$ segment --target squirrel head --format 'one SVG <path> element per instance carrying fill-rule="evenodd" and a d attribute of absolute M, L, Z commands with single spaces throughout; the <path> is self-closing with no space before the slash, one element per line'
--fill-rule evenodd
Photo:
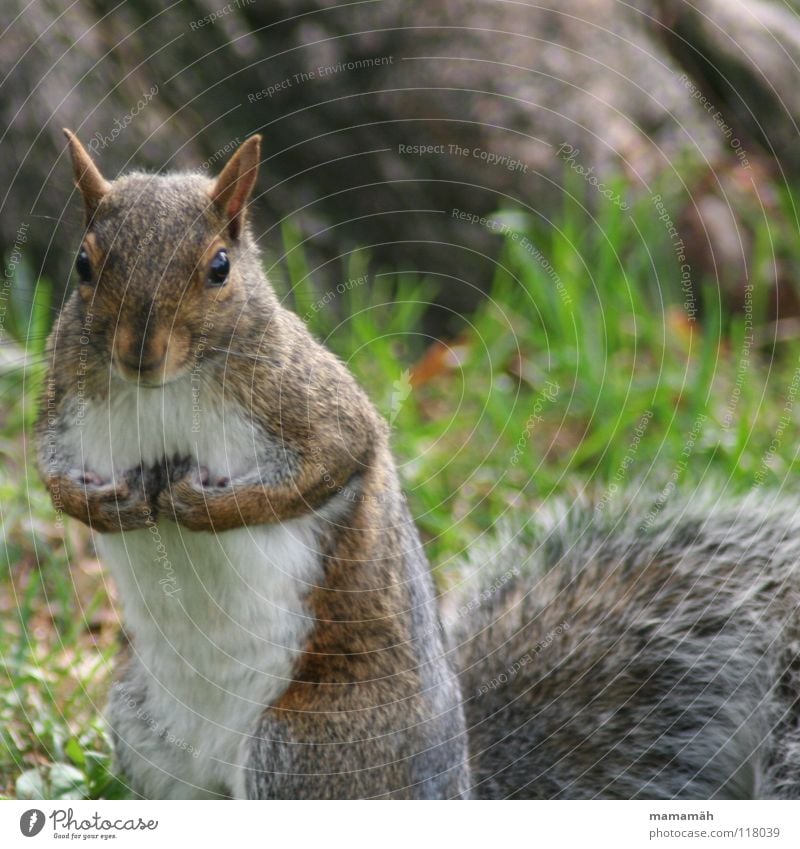
<path fill-rule="evenodd" d="M 216 179 L 189 173 L 162 175 L 135 173 L 107 182 L 75 135 L 66 129 L 77 188 L 83 197 L 87 226 L 76 261 L 79 299 L 92 334 L 92 349 L 117 378 L 157 387 L 191 371 L 199 356 L 208 356 L 215 346 L 226 348 L 252 303 L 268 304 L 271 296 L 246 224 L 246 207 L 255 183 L 260 157 L 260 135 L 250 137 L 240 146 Z"/>

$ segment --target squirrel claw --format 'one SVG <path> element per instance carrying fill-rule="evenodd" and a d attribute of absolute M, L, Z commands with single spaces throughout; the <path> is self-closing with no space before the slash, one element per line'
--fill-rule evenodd
<path fill-rule="evenodd" d="M 82 492 L 87 502 L 91 503 L 123 500 L 127 499 L 130 493 L 130 488 L 126 481 L 110 481 L 93 472 L 85 471 L 71 472 L 66 475 L 66 481 L 68 485 Z M 56 483 L 60 478 L 56 475 L 50 479 Z"/>
<path fill-rule="evenodd" d="M 106 483 L 95 487 L 89 491 L 89 496 L 92 501 L 103 503 L 116 503 L 128 501 L 131 495 L 130 488 L 127 482 L 123 481 L 119 483 Z"/>
<path fill-rule="evenodd" d="M 78 474 L 78 478 L 79 482 L 87 486 L 97 487 L 101 486 L 107 482 L 97 474 L 86 470 Z"/>
<path fill-rule="evenodd" d="M 208 468 L 200 466 L 198 470 L 197 480 L 203 489 L 214 489 L 225 488 L 230 485 L 230 478 L 223 476 L 212 479 L 210 472 Z"/>

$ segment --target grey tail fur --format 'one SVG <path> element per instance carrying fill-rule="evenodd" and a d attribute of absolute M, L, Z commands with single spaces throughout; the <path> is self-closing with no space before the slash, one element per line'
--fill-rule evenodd
<path fill-rule="evenodd" d="M 800 505 L 779 494 L 762 492 L 722 504 L 709 496 L 654 501 L 644 496 L 599 508 L 577 503 L 538 520 L 533 541 L 508 533 L 488 552 L 472 554 L 466 576 L 446 596 L 442 615 L 460 678 L 469 733 L 475 796 L 493 798 L 800 798 Z"/>

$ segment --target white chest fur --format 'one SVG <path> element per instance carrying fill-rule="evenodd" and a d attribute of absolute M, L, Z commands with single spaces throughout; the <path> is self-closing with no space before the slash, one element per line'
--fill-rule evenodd
<path fill-rule="evenodd" d="M 124 472 L 141 463 L 151 465 L 166 456 L 188 456 L 208 467 L 212 475 L 231 478 L 250 472 L 265 462 L 270 446 L 265 444 L 268 438 L 240 412 L 233 398 L 219 389 L 208 389 L 204 382 L 188 376 L 162 387 L 138 389 L 135 385 L 115 381 L 108 400 L 75 401 L 69 411 L 64 449 L 72 456 L 75 464 L 107 478 L 115 472 Z"/>
<path fill-rule="evenodd" d="M 149 728 L 142 730 L 163 736 L 153 754 L 145 740 L 146 761 L 134 782 L 149 797 L 169 797 L 177 782 L 184 787 L 177 795 L 204 795 L 205 791 L 240 794 L 243 780 L 241 769 L 249 741 L 264 707 L 276 701 L 290 684 L 293 664 L 313 624 L 303 600 L 320 573 L 320 560 L 316 550 L 314 520 L 304 519 L 273 526 L 260 526 L 225 532 L 219 535 L 187 532 L 167 521 L 152 529 L 99 537 L 97 549 L 116 580 L 139 671 L 131 687 L 147 692 L 138 716 Z M 136 739 L 127 742 L 136 750 Z"/>
<path fill-rule="evenodd" d="M 326 518 L 319 514 L 281 524 L 251 526 L 217 535 L 190 532 L 167 520 L 140 531 L 101 535 L 97 540 L 100 556 L 115 577 L 136 660 L 135 674 L 128 685 L 140 691 L 126 741 L 140 774 L 129 777 L 148 796 L 200 795 L 216 787 L 238 795 L 242 786 L 241 765 L 249 738 L 264 707 L 278 699 L 290 683 L 293 662 L 304 645 L 313 623 L 303 601 L 322 572 L 316 533 Z M 71 430 L 68 449 L 88 469 L 104 476 L 172 454 L 191 456 L 215 475 L 236 477 L 264 461 L 264 441 L 249 422 L 219 398 L 198 399 L 188 382 L 157 390 L 123 391 L 109 401 L 85 406 L 79 427 Z"/>

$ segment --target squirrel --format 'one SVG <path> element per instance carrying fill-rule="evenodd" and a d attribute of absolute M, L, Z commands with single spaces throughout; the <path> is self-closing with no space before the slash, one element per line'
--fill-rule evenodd
<path fill-rule="evenodd" d="M 456 586 L 438 599 L 424 551 L 399 483 L 385 423 L 348 370 L 276 297 L 264 273 L 248 215 L 260 160 L 260 136 L 244 141 L 216 178 L 193 173 L 153 174 L 134 172 L 107 182 L 74 134 L 65 129 L 76 183 L 85 208 L 85 230 L 76 261 L 78 283 L 55 322 L 47 344 L 48 369 L 36 431 L 38 467 L 56 508 L 93 528 L 99 556 L 116 581 L 123 611 L 123 642 L 106 709 L 117 768 L 135 794 L 150 798 L 696 798 L 800 795 L 796 592 L 800 553 L 798 521 L 787 505 L 701 510 L 670 502 L 646 522 L 635 504 L 591 510 L 572 505 L 541 526 L 533 542 L 499 538 L 492 550 L 474 550 Z"/>
<path fill-rule="evenodd" d="M 39 423 L 39 466 L 57 508 L 98 530 L 97 551 L 117 583 L 128 639 L 111 692 L 108 713 L 118 768 L 135 793 L 151 798 L 218 797 L 253 798 L 457 798 L 470 793 L 464 715 L 457 681 L 442 642 L 432 578 L 389 451 L 388 428 L 344 365 L 313 338 L 299 318 L 280 304 L 265 278 L 246 214 L 260 159 L 260 136 L 252 136 L 240 146 L 215 180 L 200 174 L 156 175 L 135 172 L 108 183 L 74 135 L 67 132 L 76 183 L 85 204 L 86 230 L 76 261 L 78 285 L 60 313 L 49 339 L 43 415 Z"/>

